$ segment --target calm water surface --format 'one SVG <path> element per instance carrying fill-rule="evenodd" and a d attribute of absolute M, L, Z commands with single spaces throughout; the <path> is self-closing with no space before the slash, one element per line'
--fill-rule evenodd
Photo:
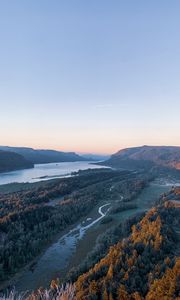
<path fill-rule="evenodd" d="M 66 176 L 70 176 L 71 172 L 75 172 L 81 170 L 98 168 L 102 168 L 102 166 L 98 165 L 91 164 L 92 162 L 93 161 L 89 162 L 80 161 L 82 162 L 68 162 L 58 163 L 40 164 L 36 164 L 34 168 L 30 169 L 19 170 L 5 173 L 0 173 L 0 185 L 5 184 L 17 182 L 19 183 L 26 182 L 32 182 L 30 183 L 46 180 L 63 177 Z"/>

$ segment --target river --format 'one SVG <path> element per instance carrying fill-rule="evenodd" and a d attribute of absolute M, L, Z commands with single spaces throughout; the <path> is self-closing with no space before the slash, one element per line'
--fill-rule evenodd
<path fill-rule="evenodd" d="M 72 172 L 76 172 L 80 170 L 99 168 L 103 168 L 103 166 L 92 164 L 92 161 L 82 161 L 78 162 L 68 162 L 56 163 L 40 164 L 36 164 L 34 168 L 14 171 L 4 173 L 0 173 L 0 185 L 12 183 L 18 182 L 16 183 L 31 182 L 29 183 L 38 182 L 44 180 L 48 180 L 58 178 L 70 176 Z"/>
<path fill-rule="evenodd" d="M 60 271 L 67 266 L 70 257 L 75 250 L 77 242 L 82 239 L 87 230 L 89 229 L 98 222 L 105 217 L 107 212 L 108 212 L 109 208 L 103 211 L 104 208 L 110 205 L 110 203 L 102 204 L 98 209 L 98 213 L 97 217 L 93 218 L 87 218 L 61 237 L 60 236 L 59 240 L 52 244 L 39 259 L 37 263 L 33 266 L 27 270 L 23 272 L 18 280 L 17 284 L 15 286 L 17 291 L 32 290 L 41 286 L 48 286 L 52 279 L 60 276 Z"/>

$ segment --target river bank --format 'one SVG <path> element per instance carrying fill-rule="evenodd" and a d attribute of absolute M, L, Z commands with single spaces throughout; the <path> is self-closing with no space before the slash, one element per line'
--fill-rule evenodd
<path fill-rule="evenodd" d="M 20 183 L 33 183 L 51 180 L 54 179 L 67 177 L 71 176 L 71 173 L 78 172 L 79 170 L 96 169 L 104 168 L 108 168 L 109 167 L 101 166 L 96 164 L 92 164 L 92 161 L 82 161 L 80 162 L 72 162 L 56 163 L 40 164 L 36 164 L 33 169 L 26 169 L 3 173 L 0 174 L 0 186 L 3 185 L 7 184 Z"/>

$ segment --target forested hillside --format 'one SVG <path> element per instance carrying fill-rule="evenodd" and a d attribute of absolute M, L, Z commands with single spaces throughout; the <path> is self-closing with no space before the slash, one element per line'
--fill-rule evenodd
<path fill-rule="evenodd" d="M 104 240 L 90 255 L 88 261 L 73 273 L 69 274 L 68 283 L 63 289 L 58 280 L 53 280 L 49 291 L 41 289 L 24 298 L 31 300 L 49 299 L 88 300 L 157 300 L 165 299 L 170 300 L 174 299 L 178 300 L 180 296 L 179 282 L 180 270 L 180 217 L 180 188 L 174 188 L 169 192 L 162 195 L 155 207 L 146 212 L 142 212 L 126 220 L 105 233 Z M 132 209 L 133 199 L 144 187 L 151 178 L 143 173 L 135 174 L 131 172 L 123 171 L 124 172 L 103 169 L 78 172 L 79 176 L 52 181 L 32 190 L 0 195 L 0 236 L 1 240 L 0 259 L 0 274 L 1 282 L 9 278 L 39 254 L 47 244 L 57 233 L 86 215 L 99 203 L 107 199 L 111 201 L 112 209 L 109 214 L 116 214 L 117 210 Z M 50 202 L 60 197 L 55 206 Z M 125 199 L 121 198 L 122 193 Z M 117 201 L 118 197 L 122 201 Z"/>
<path fill-rule="evenodd" d="M 149 169 L 157 167 L 162 168 L 165 172 L 164 168 L 168 168 L 173 169 L 180 170 L 180 147 L 156 146 L 144 146 L 140 147 L 136 147 L 124 149 L 119 151 L 113 155 L 111 157 L 109 160 L 105 161 L 105 165 L 108 165 L 117 168 L 117 167 L 121 168 L 130 169 Z"/>
<path fill-rule="evenodd" d="M 73 152 L 66 152 L 51 150 L 40 150 L 31 148 L 23 147 L 14 147 L 4 146 L 0 146 L 0 150 L 7 151 L 19 154 L 23 156 L 26 159 L 30 161 L 35 164 L 47 163 L 60 162 L 70 162 L 81 161 L 88 160 L 84 157 L 80 156 L 77 154 Z"/>
<path fill-rule="evenodd" d="M 174 299 L 179 299 L 180 294 L 179 279 L 180 274 L 179 241 L 179 233 L 180 223 L 179 214 L 180 206 L 177 200 L 180 200 L 179 194 L 179 190 L 175 190 L 173 196 L 176 200 L 170 201 L 162 200 L 163 204 L 151 209 L 141 221 L 136 225 L 132 226 L 132 231 L 130 236 L 110 248 L 108 255 L 87 272 L 79 277 L 75 284 L 76 290 L 74 299 L 103 299 L 136 300 L 140 300 L 144 299 L 148 300 L 163 299 L 169 300 Z"/>
<path fill-rule="evenodd" d="M 79 276 L 75 282 L 63 286 L 59 285 L 58 280 L 52 280 L 50 291 L 41 289 L 28 296 L 28 300 L 52 299 L 65 300 L 63 299 L 74 300 L 169 300 L 180 300 L 180 220 L 179 216 L 180 210 L 180 188 L 173 188 L 170 192 L 163 195 L 157 202 L 157 206 L 151 209 L 138 221 L 136 220 L 140 217 L 134 218 L 134 225 L 132 225 L 130 235 L 122 239 L 116 244 L 111 246 L 106 256 L 99 261 L 87 272 Z"/>
<path fill-rule="evenodd" d="M 122 172 L 105 169 L 81 171 L 79 176 L 69 178 L 59 179 L 52 182 L 46 182 L 43 186 L 30 190 L 0 195 L 0 238 L 1 242 L 0 255 L 0 278 L 1 282 L 10 277 L 39 254 L 45 246 L 51 241 L 54 236 L 69 225 L 74 223 L 82 217 L 86 216 L 100 201 L 106 201 L 106 199 L 117 199 L 118 194 L 124 192 L 128 197 L 133 196 L 141 190 L 147 181 L 138 176 L 126 171 Z M 113 191 L 109 188 L 116 183 L 118 187 Z M 56 205 L 51 204 L 52 200 L 60 198 Z"/>
<path fill-rule="evenodd" d="M 29 168 L 33 168 L 34 167 L 33 163 L 27 160 L 21 155 L 19 154 L 6 151 L 1 151 L 0 149 L 0 172 L 6 172 L 21 169 Z"/>

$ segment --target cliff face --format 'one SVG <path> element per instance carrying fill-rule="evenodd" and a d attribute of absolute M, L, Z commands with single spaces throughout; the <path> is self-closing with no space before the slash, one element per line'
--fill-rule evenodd
<path fill-rule="evenodd" d="M 16 170 L 21 169 L 29 168 L 33 168 L 34 167 L 33 163 L 25 159 L 23 156 L 16 153 L 14 153 L 6 151 L 0 151 L 0 172 L 4 172 Z"/>
<path fill-rule="evenodd" d="M 143 146 L 141 147 L 137 147 L 124 149 L 119 151 L 113 155 L 112 155 L 110 159 L 104 163 L 108 165 L 114 167 L 133 169 L 140 168 L 149 168 L 155 166 L 163 167 L 168 168 L 173 168 L 179 170 L 180 170 L 180 147 L 157 146 Z"/>

